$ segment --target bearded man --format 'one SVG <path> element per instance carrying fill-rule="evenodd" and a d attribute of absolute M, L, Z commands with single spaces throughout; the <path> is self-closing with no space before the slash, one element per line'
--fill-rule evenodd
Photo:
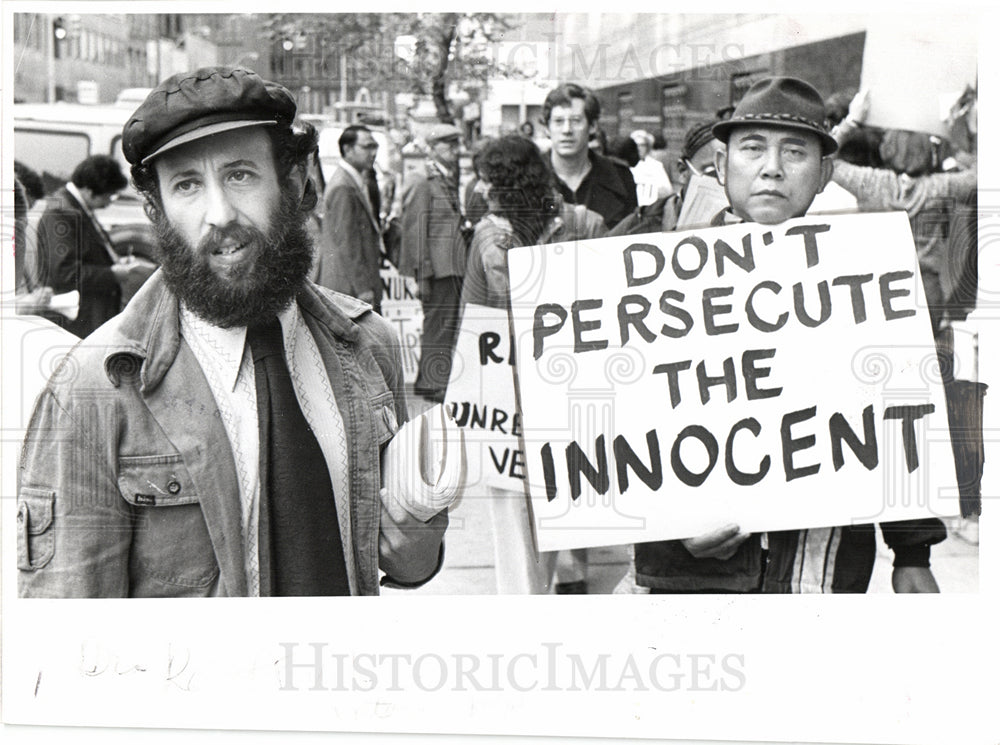
<path fill-rule="evenodd" d="M 313 250 L 304 221 L 318 199 L 304 168 L 316 137 L 292 130 L 296 104 L 287 90 L 242 68 L 214 67 L 173 76 L 156 87 L 124 126 L 122 145 L 159 236 L 162 265 L 120 315 L 98 329 L 67 356 L 38 399 L 21 457 L 18 488 L 18 589 L 21 596 L 73 597 L 228 596 L 377 594 L 380 583 L 414 587 L 433 576 L 442 561 L 446 511 L 425 521 L 385 510 L 380 474 L 381 451 L 407 416 L 399 351 L 392 329 L 364 303 L 308 282 Z"/>

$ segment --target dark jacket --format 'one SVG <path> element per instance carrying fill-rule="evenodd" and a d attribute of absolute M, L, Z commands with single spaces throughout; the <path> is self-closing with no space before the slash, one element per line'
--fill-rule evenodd
<path fill-rule="evenodd" d="M 557 186 L 565 202 L 569 204 L 582 204 L 603 217 L 606 225 L 610 229 L 636 209 L 638 205 L 635 182 L 627 166 L 617 165 L 610 160 L 591 151 L 589 155 L 591 168 L 576 190 L 572 192 L 562 180 L 556 177 Z"/>
<path fill-rule="evenodd" d="M 462 230 L 463 217 L 460 208 L 457 179 L 443 174 L 431 161 L 422 169 L 417 169 L 405 177 L 402 196 L 400 274 L 415 277 L 422 282 L 433 278 L 464 277 L 467 256 L 467 241 Z"/>
<path fill-rule="evenodd" d="M 523 245 L 515 236 L 509 220 L 492 214 L 487 214 L 476 224 L 461 298 L 462 306 L 472 303 L 505 310 L 511 302 L 517 302 L 517 298 L 511 298 L 507 260 L 507 251 L 516 246 Z M 600 215 L 580 205 L 564 205 L 560 208 L 560 214 L 553 217 L 535 241 L 536 245 L 572 242 L 604 237 L 606 229 Z"/>
<path fill-rule="evenodd" d="M 325 206 L 321 232 L 318 285 L 358 298 L 366 291 L 372 292 L 371 303 L 376 309 L 380 307 L 383 287 L 379 271 L 383 252 L 381 233 L 378 219 L 361 187 L 343 165 L 337 167 L 328 184 L 324 197 Z"/>
<path fill-rule="evenodd" d="M 845 592 L 862 593 L 866 591 L 872 574 L 876 553 L 875 530 L 872 524 L 839 527 L 767 532 L 767 550 L 762 547 L 761 534 L 752 534 L 728 560 L 693 557 L 680 541 L 663 541 L 635 545 L 636 583 L 642 586 L 675 592 L 794 593 Z M 895 552 L 895 566 L 929 566 L 930 546 L 944 540 L 946 533 L 943 523 L 937 517 L 881 524 L 881 530 L 886 542 Z"/>
<path fill-rule="evenodd" d="M 608 237 L 627 235 L 635 235 L 654 232 L 670 232 L 675 230 L 683 202 L 682 193 L 676 192 L 647 205 L 639 207 L 620 222 L 608 232 Z"/>
<path fill-rule="evenodd" d="M 108 251 L 110 239 L 94 222 L 77 200 L 64 187 L 47 199 L 46 207 L 38 226 L 38 240 L 39 260 L 48 273 L 43 284 L 50 284 L 56 293 L 80 290 L 79 314 L 74 321 L 60 319 L 64 328 L 80 337 L 85 337 L 121 310 L 121 288 L 111 269 L 113 261 Z"/>

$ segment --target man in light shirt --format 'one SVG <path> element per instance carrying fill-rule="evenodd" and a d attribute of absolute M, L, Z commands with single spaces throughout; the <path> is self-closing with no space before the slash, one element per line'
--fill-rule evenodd
<path fill-rule="evenodd" d="M 673 187 L 663 164 L 651 154 L 654 139 L 652 134 L 643 130 L 636 130 L 631 133 L 630 137 L 636 144 L 639 150 L 639 161 L 631 170 L 636 186 L 639 207 L 651 205 L 658 200 L 666 197 L 673 192 Z"/>
<path fill-rule="evenodd" d="M 446 511 L 424 520 L 386 512 L 380 471 L 382 451 L 406 416 L 399 351 L 392 329 L 366 304 L 307 282 L 313 250 L 304 221 L 318 198 L 305 172 L 305 159 L 315 146 L 314 136 L 292 131 L 296 104 L 287 90 L 242 68 L 214 67 L 173 76 L 154 89 L 124 127 L 122 145 L 159 236 L 162 266 L 120 314 L 70 353 L 37 401 L 18 472 L 18 590 L 22 596 L 73 597 L 226 596 L 377 594 L 380 585 L 415 586 L 434 576 L 442 559 Z M 305 457 L 318 468 L 302 468 Z"/>

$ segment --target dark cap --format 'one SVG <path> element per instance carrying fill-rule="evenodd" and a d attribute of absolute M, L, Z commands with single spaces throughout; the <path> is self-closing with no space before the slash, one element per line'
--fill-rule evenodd
<path fill-rule="evenodd" d="M 698 151 L 708 143 L 714 140 L 713 129 L 715 120 L 701 122 L 694 125 L 686 131 L 683 145 L 681 151 L 681 158 L 688 160 L 692 159 Z"/>
<path fill-rule="evenodd" d="M 132 164 L 143 163 L 177 146 L 221 132 L 251 126 L 283 124 L 289 126 L 295 116 L 296 104 L 289 91 L 280 85 L 264 80 L 251 70 L 231 67 L 206 67 L 196 71 L 176 74 L 158 85 L 132 115 L 123 128 L 122 147 L 126 159 Z"/>
<path fill-rule="evenodd" d="M 741 126 L 768 126 L 795 129 L 814 133 L 820 138 L 824 157 L 837 151 L 837 143 L 825 128 L 825 111 L 824 102 L 819 93 L 809 83 L 793 77 L 770 77 L 755 83 L 738 103 L 730 119 L 715 124 L 712 131 L 716 138 L 725 142 L 734 128 Z"/>

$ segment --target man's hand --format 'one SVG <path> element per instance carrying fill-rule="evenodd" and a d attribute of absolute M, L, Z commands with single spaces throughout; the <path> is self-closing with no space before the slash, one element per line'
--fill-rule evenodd
<path fill-rule="evenodd" d="M 725 560 L 733 556 L 739 547 L 751 534 L 740 532 L 739 525 L 731 524 L 711 532 L 695 537 L 682 540 L 684 546 L 694 558 L 713 558 Z"/>
<path fill-rule="evenodd" d="M 368 304 L 372 305 L 374 301 L 374 291 L 369 289 L 363 291 L 359 294 L 358 299 Z"/>
<path fill-rule="evenodd" d="M 939 593 L 940 589 L 929 567 L 897 567 L 893 569 L 892 580 L 893 590 L 897 593 Z"/>
<path fill-rule="evenodd" d="M 131 256 L 125 256 L 109 267 L 120 285 L 124 285 L 130 281 L 150 272 L 155 269 L 155 264 L 146 260 Z"/>
<path fill-rule="evenodd" d="M 857 93 L 850 103 L 846 119 L 860 125 L 864 123 L 870 107 L 870 91 L 864 88 Z"/>
<path fill-rule="evenodd" d="M 392 580 L 409 584 L 418 583 L 429 578 L 436 568 L 441 544 L 448 522 L 448 513 L 445 509 L 424 523 L 409 515 L 397 522 L 382 505 L 381 512 L 379 543 L 380 566 Z"/>
<path fill-rule="evenodd" d="M 53 295 L 53 291 L 51 287 L 40 287 L 28 293 L 23 293 L 15 296 L 15 312 L 18 314 L 37 314 L 49 308 Z"/>

